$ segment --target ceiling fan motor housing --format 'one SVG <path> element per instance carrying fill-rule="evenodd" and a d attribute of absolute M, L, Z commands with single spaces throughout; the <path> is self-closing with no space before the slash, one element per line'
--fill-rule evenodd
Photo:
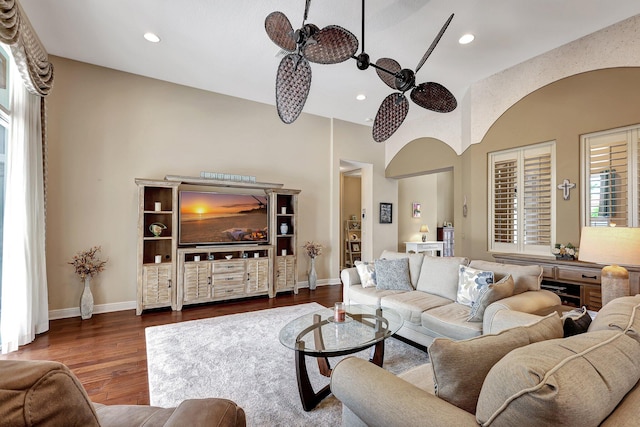
<path fill-rule="evenodd" d="M 366 70 L 370 65 L 370 59 L 369 55 L 364 52 L 357 56 L 357 65 L 358 69 L 362 70 Z"/>
<path fill-rule="evenodd" d="M 303 44 L 310 38 L 320 30 L 316 25 L 312 24 L 306 24 L 300 29 L 295 31 L 294 36 L 295 41 L 299 45 Z"/>
<path fill-rule="evenodd" d="M 412 70 L 408 69 L 402 69 L 396 76 L 396 88 L 401 91 L 404 92 L 410 89 L 415 86 L 415 74 Z"/>

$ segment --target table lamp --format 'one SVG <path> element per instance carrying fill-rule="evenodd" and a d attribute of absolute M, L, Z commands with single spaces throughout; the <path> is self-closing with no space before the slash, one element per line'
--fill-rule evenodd
<path fill-rule="evenodd" d="M 621 265 L 636 266 L 640 265 L 640 228 L 622 227 L 582 227 L 578 257 L 580 261 L 592 262 L 602 264 L 609 264 L 602 269 L 601 280 L 602 303 L 603 307 L 610 301 L 616 298 L 629 295 L 629 272 Z"/>
<path fill-rule="evenodd" d="M 425 242 L 427 239 L 427 233 L 429 233 L 429 229 L 427 225 L 421 225 L 419 232 L 424 234 L 422 234 L 422 242 Z"/>

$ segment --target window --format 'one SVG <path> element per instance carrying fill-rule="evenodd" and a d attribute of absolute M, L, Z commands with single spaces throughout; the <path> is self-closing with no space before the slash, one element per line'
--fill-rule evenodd
<path fill-rule="evenodd" d="M 492 153 L 489 154 L 489 250 L 500 252 L 542 254 L 548 255 L 554 238 L 554 224 L 555 202 L 553 197 L 555 185 L 555 142 L 548 142 L 532 146 Z"/>
<path fill-rule="evenodd" d="M 583 204 L 582 209 L 582 226 L 607 226 L 612 225 L 626 227 L 640 227 L 639 217 L 640 203 L 640 175 L 638 171 L 640 160 L 640 125 L 627 127 L 585 135 L 581 136 L 582 171 L 581 188 Z"/>

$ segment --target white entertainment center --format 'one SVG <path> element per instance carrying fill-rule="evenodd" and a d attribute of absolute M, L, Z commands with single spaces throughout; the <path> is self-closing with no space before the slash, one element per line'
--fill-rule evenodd
<path fill-rule="evenodd" d="M 297 293 L 297 202 L 299 190 L 283 189 L 281 184 L 230 181 L 202 178 L 168 176 L 163 180 L 137 179 L 139 207 L 138 225 L 137 300 L 136 314 L 140 315 L 144 310 L 169 306 L 174 310 L 180 310 L 186 305 L 266 295 L 272 298 L 282 291 L 292 291 Z M 238 188 L 263 191 L 268 200 L 268 241 L 259 244 L 248 242 L 213 245 L 179 245 L 179 195 L 182 188 L 195 186 L 209 188 L 213 191 L 225 192 L 225 188 Z"/>

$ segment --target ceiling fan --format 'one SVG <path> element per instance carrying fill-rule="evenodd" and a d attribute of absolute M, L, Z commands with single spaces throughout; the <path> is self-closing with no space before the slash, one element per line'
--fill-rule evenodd
<path fill-rule="evenodd" d="M 276 103 L 278 114 L 283 122 L 289 124 L 295 121 L 302 111 L 310 90 L 311 80 L 311 69 L 309 61 L 322 64 L 334 64 L 342 62 L 352 57 L 356 53 L 359 44 L 357 38 L 347 30 L 337 25 L 330 25 L 320 29 L 314 24 L 306 23 L 311 0 L 306 0 L 304 16 L 301 28 L 294 31 L 290 21 L 282 12 L 276 11 L 268 15 L 265 20 L 265 29 L 270 39 L 283 50 L 289 52 L 281 61 L 276 75 Z"/>
<path fill-rule="evenodd" d="M 419 62 L 415 70 L 403 69 L 397 61 L 389 58 L 380 58 L 375 64 L 370 62 L 369 55 L 364 52 L 364 35 L 365 25 L 364 0 L 362 0 L 362 52 L 353 58 L 357 60 L 358 69 L 364 70 L 371 66 L 375 68 L 378 75 L 383 82 L 393 89 L 399 91 L 391 94 L 382 101 L 375 118 L 372 132 L 375 142 L 384 142 L 398 129 L 408 114 L 409 106 L 405 93 L 411 89 L 410 96 L 413 102 L 426 109 L 444 113 L 453 111 L 457 106 L 457 102 L 453 94 L 441 84 L 433 82 L 427 82 L 416 85 L 415 76 L 431 54 L 442 37 L 453 18 L 454 14 L 449 17 Z"/>

